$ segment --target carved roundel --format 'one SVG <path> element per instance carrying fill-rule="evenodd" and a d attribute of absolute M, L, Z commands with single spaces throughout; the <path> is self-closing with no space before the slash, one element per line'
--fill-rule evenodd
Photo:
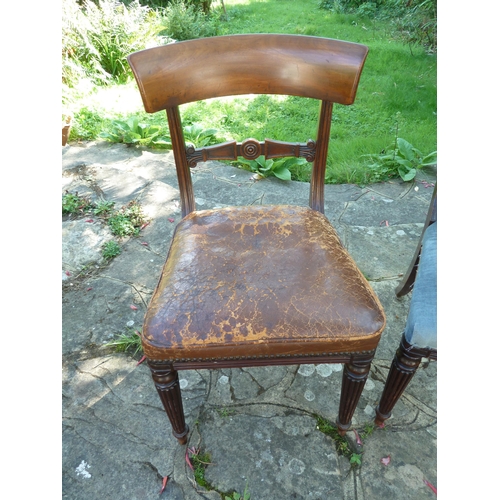
<path fill-rule="evenodd" d="M 253 139 L 248 139 L 243 141 L 241 145 L 241 152 L 243 157 L 250 160 L 253 160 L 261 156 L 261 145 L 257 140 Z"/>

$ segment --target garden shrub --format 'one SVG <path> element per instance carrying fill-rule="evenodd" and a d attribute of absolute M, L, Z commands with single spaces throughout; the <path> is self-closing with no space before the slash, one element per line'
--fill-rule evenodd
<path fill-rule="evenodd" d="M 62 8 L 62 69 L 63 85 L 72 88 L 83 78 L 89 78 L 93 84 L 104 84 L 111 81 L 126 82 L 132 75 L 126 57 L 132 52 L 146 48 L 147 43 L 154 39 L 160 25 L 154 22 L 156 14 L 148 7 L 140 5 L 139 0 L 134 0 L 127 5 L 113 0 L 101 0 L 97 3 L 87 0 L 82 0 L 81 5 L 75 0 L 63 0 Z"/>
<path fill-rule="evenodd" d="M 172 0 L 168 6 L 164 9 L 163 20 L 164 30 L 159 33 L 168 36 L 177 41 L 181 41 L 204 37 L 216 36 L 218 32 L 218 17 L 207 15 L 196 3 L 179 0 Z"/>

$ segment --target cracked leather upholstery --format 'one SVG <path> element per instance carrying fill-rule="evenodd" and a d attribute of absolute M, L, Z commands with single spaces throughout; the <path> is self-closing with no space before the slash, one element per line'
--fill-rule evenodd
<path fill-rule="evenodd" d="M 283 206 L 247 206 L 191 212 L 178 224 L 162 274 L 147 311 L 143 331 L 143 346 L 146 357 L 157 360 L 216 359 L 243 356 L 293 356 L 326 353 L 357 352 L 375 350 L 385 323 L 385 316 L 378 299 L 341 243 L 334 229 L 324 215 L 307 207 Z"/>

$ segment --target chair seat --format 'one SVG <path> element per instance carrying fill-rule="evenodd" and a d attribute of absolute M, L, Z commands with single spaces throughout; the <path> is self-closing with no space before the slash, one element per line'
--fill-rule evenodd
<path fill-rule="evenodd" d="M 384 312 L 377 297 L 343 246 L 334 229 L 324 215 L 308 207 L 286 206 L 247 206 L 191 212 L 177 226 L 165 266 L 148 308 L 143 329 L 143 348 L 148 359 L 178 362 L 266 357 L 333 355 L 337 353 L 370 351 L 375 349 L 385 324 Z"/>
<path fill-rule="evenodd" d="M 426 229 L 422 242 L 422 247 L 417 276 L 414 284 L 408 317 L 405 330 L 405 337 L 408 343 L 417 347 L 437 349 L 437 221 Z"/>

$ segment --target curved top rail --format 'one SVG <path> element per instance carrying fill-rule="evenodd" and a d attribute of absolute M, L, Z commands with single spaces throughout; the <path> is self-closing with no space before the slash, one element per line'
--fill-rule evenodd
<path fill-rule="evenodd" d="M 128 60 L 137 81 L 146 111 L 151 113 L 190 102 L 216 97 L 247 94 L 276 94 L 301 96 L 350 105 L 354 101 L 360 76 L 368 51 L 367 47 L 360 44 L 325 38 L 299 35 L 257 34 L 245 34 L 214 37 L 180 42 L 143 50 L 129 55 Z"/>

